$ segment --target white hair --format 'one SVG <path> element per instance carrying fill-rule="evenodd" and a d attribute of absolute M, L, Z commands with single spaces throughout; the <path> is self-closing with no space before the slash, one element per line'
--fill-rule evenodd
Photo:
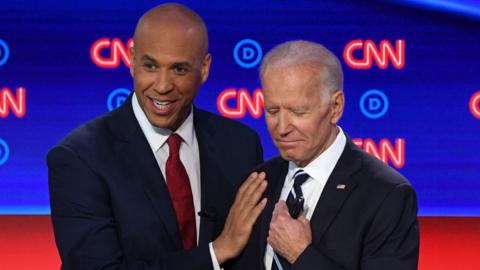
<path fill-rule="evenodd" d="M 338 90 L 343 90 L 343 73 L 340 61 L 338 59 L 333 53 L 321 44 L 303 40 L 298 40 L 296 41 L 289 41 L 276 46 L 267 53 L 263 59 L 260 68 L 260 77 L 263 80 L 265 74 L 268 70 L 273 69 L 286 68 L 294 66 L 302 67 L 307 66 L 317 69 L 321 83 L 320 90 L 329 96 Z"/>

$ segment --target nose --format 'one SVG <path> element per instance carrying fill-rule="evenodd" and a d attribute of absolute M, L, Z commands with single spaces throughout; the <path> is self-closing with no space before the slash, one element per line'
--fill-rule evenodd
<path fill-rule="evenodd" d="M 172 79 L 167 70 L 160 70 L 155 78 L 154 86 L 154 90 L 160 94 L 168 94 L 173 88 L 173 83 Z"/>
<path fill-rule="evenodd" d="M 289 114 L 286 110 L 281 110 L 279 113 L 278 117 L 277 128 L 278 134 L 282 137 L 284 137 L 288 135 L 293 129 L 293 127 L 291 123 L 291 118 Z"/>

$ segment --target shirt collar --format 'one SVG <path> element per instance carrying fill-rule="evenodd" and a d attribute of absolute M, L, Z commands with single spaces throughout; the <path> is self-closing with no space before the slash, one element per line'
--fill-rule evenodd
<path fill-rule="evenodd" d="M 132 105 L 134 114 L 149 144 L 153 152 L 157 152 L 165 143 L 168 138 L 172 132 L 171 130 L 164 128 L 159 128 L 152 125 L 148 120 L 144 112 L 141 108 L 135 93 L 134 92 L 132 99 Z M 187 146 L 191 148 L 193 147 L 194 135 L 193 112 L 193 104 L 191 107 L 190 113 L 182 124 L 175 132 L 181 137 L 183 141 Z"/>
<path fill-rule="evenodd" d="M 293 161 L 289 161 L 289 166 L 287 176 L 287 181 L 289 182 L 293 181 L 293 177 L 296 172 L 301 169 L 308 173 L 310 177 L 317 181 L 321 181 L 323 185 L 325 184 L 339 159 L 345 147 L 346 143 L 346 137 L 341 127 L 337 126 L 339 131 L 333 143 L 322 153 L 316 158 L 312 161 L 306 166 L 302 168 L 297 166 Z"/>

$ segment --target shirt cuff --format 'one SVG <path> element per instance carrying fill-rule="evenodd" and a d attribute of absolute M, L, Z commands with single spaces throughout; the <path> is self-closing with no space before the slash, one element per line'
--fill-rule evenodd
<path fill-rule="evenodd" d="M 210 242 L 209 244 L 209 248 L 212 262 L 213 268 L 215 270 L 223 270 L 223 268 L 221 268 L 216 257 L 213 247 L 213 242 Z"/>

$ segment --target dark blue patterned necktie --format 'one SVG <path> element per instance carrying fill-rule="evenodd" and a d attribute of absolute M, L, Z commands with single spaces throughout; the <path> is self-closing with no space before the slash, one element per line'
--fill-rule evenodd
<path fill-rule="evenodd" d="M 290 192 L 287 199 L 286 203 L 290 213 L 292 212 L 295 205 L 297 201 L 301 198 L 303 199 L 303 193 L 301 187 L 306 181 L 310 176 L 302 170 L 300 170 L 295 173 L 294 177 L 294 181 L 293 188 Z M 291 264 L 284 258 L 278 254 L 274 252 L 274 259 L 272 263 L 272 270 L 277 270 L 281 269 L 286 270 L 291 268 Z M 282 268 L 279 268 L 276 261 L 275 256 L 277 257 L 279 263 L 281 264 Z M 303 213 L 303 203 L 300 207 Z"/>

